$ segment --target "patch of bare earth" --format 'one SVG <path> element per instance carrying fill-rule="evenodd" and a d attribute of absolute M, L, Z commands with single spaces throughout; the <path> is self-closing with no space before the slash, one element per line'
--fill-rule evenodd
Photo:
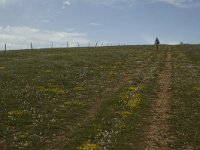
<path fill-rule="evenodd" d="M 169 117 L 171 98 L 171 91 L 170 93 L 172 68 L 171 60 L 172 62 L 171 50 L 168 50 L 167 53 L 164 63 L 165 66 L 163 70 L 159 75 L 158 80 L 159 80 L 160 90 L 158 94 L 158 99 L 154 102 L 149 119 L 149 124 L 146 130 L 145 145 L 145 150 L 166 150 L 170 149 L 170 144 L 172 139 L 172 135 L 170 135 L 169 130 L 170 125 L 168 121 Z"/>

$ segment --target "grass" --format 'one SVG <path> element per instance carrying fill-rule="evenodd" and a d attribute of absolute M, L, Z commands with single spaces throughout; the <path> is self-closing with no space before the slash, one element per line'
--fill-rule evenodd
<path fill-rule="evenodd" d="M 0 149 L 67 149 L 71 150 L 108 149 L 135 149 L 142 148 L 145 134 L 144 130 L 148 123 L 148 116 L 154 100 L 157 98 L 157 94 L 159 87 L 157 80 L 158 75 L 164 67 L 164 60 L 168 46 L 163 45 L 160 51 L 155 51 L 152 46 L 130 46 L 91 48 L 49 49 L 37 50 L 9 51 L 6 53 L 0 53 L 0 128 Z M 173 124 L 171 131 L 175 133 L 177 138 L 172 146 L 176 149 L 183 147 L 183 143 L 187 142 L 196 148 L 199 148 L 199 121 L 198 117 L 199 111 L 199 76 L 200 74 L 198 57 L 199 51 L 197 50 L 198 46 L 181 46 L 173 47 L 173 86 L 174 102 L 172 106 L 172 114 L 170 120 Z M 190 76 L 187 67 L 196 74 Z M 187 49 L 188 47 L 192 49 L 193 51 Z"/>
<path fill-rule="evenodd" d="M 173 146 L 174 148 L 185 149 L 200 149 L 200 120 L 199 116 L 200 112 L 199 113 L 200 103 L 200 94 L 199 90 L 200 84 L 200 47 L 198 46 L 191 46 L 186 45 L 181 47 L 174 47 L 173 55 L 174 60 L 173 71 L 173 91 L 174 101 L 172 107 L 172 116 L 171 120 L 173 125 L 172 131 L 176 136 Z"/>

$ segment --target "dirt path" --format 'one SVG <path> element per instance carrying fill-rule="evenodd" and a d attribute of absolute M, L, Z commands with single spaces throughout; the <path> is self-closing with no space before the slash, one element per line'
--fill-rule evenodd
<path fill-rule="evenodd" d="M 168 132 L 169 130 L 169 125 L 168 121 L 169 117 L 171 98 L 171 94 L 170 90 L 171 82 L 172 66 L 171 62 L 172 60 L 171 51 L 172 50 L 168 49 L 164 64 L 165 65 L 163 71 L 159 74 L 158 81 L 159 79 L 160 90 L 158 94 L 158 99 L 153 103 L 152 108 L 151 115 L 149 119 L 149 124 L 146 130 L 146 134 L 145 141 L 146 139 L 145 146 L 146 144 L 145 150 L 165 150 L 170 149 L 170 144 L 172 137 Z"/>

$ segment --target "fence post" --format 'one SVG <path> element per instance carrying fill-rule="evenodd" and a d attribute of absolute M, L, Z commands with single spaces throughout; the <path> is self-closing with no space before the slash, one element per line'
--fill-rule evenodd
<path fill-rule="evenodd" d="M 90 41 L 88 44 L 88 47 L 90 47 Z"/>
<path fill-rule="evenodd" d="M 67 48 L 69 48 L 69 43 L 67 41 Z"/>
<path fill-rule="evenodd" d="M 97 40 L 96 47 L 98 46 L 98 42 Z"/>
<path fill-rule="evenodd" d="M 31 41 L 31 50 L 33 50 L 33 45 Z"/>
<path fill-rule="evenodd" d="M 78 48 L 80 46 L 79 43 L 80 42 L 77 42 Z"/>
<path fill-rule="evenodd" d="M 55 43 L 52 42 L 51 48 L 53 48 L 53 44 Z"/>
<path fill-rule="evenodd" d="M 5 53 L 7 50 L 7 45 L 5 43 Z"/>

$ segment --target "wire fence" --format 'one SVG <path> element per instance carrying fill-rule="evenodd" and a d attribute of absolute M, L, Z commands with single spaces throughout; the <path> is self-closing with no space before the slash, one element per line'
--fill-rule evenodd
<path fill-rule="evenodd" d="M 29 50 L 39 49 L 56 48 L 69 48 L 86 47 L 100 47 L 117 46 L 126 46 L 126 44 L 124 43 L 112 44 L 114 43 L 106 43 L 97 41 L 95 42 L 88 42 L 87 44 L 85 43 L 75 42 L 77 43 L 73 42 L 74 43 L 66 42 L 64 45 L 62 42 L 62 44 L 54 42 L 52 42 L 49 46 L 47 45 L 35 44 L 35 46 L 33 42 L 30 42 L 29 46 L 28 44 L 24 45 L 19 45 L 15 46 L 15 45 L 11 43 L 7 44 L 8 43 L 2 44 L 1 42 L 0 47 L 0 51 L 5 51 L 5 52 L 9 50 L 20 50 L 27 49 L 25 50 L 31 49 Z"/>

